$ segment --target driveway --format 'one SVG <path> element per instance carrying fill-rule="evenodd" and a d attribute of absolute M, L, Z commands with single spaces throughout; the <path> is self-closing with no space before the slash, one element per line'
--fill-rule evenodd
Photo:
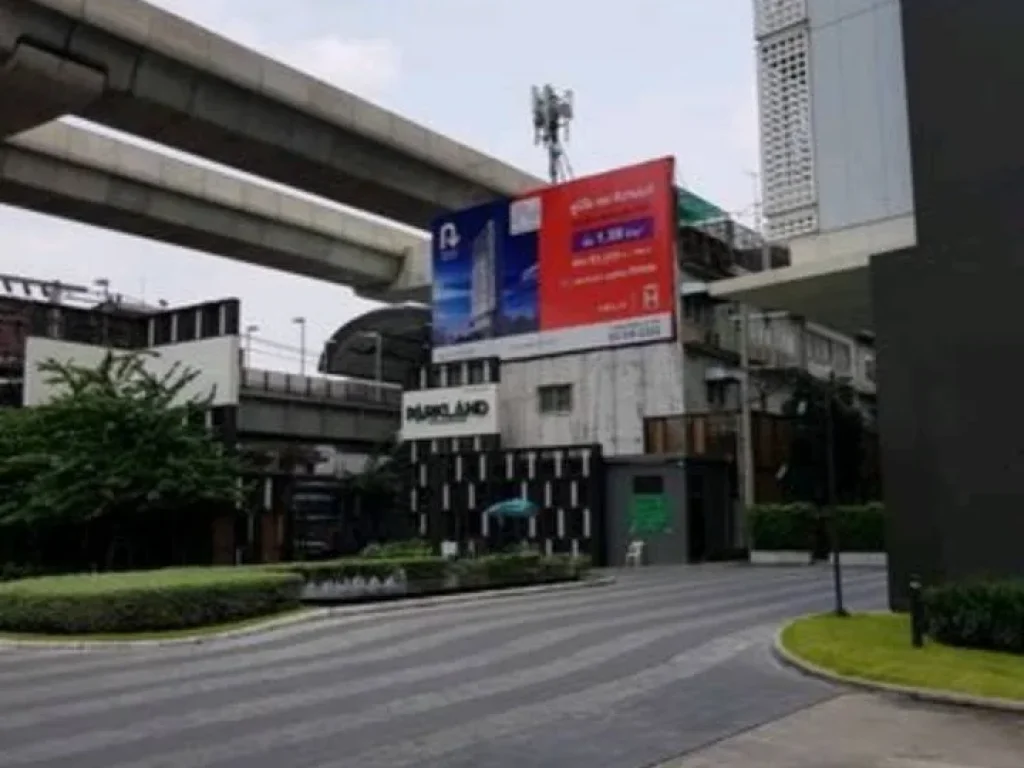
<path fill-rule="evenodd" d="M 625 573 L 610 587 L 418 609 L 310 623 L 264 635 L 175 648 L 86 652 L 0 651 L 0 767 L 149 768 L 399 768 L 407 766 L 458 768 L 553 766 L 560 768 L 642 768 L 691 751 L 836 697 L 837 690 L 779 668 L 769 657 L 769 641 L 782 619 L 831 606 L 831 576 L 827 568 L 757 569 L 734 564 L 646 569 Z M 878 608 L 884 603 L 884 574 L 877 570 L 847 570 L 847 597 L 853 608 Z"/>

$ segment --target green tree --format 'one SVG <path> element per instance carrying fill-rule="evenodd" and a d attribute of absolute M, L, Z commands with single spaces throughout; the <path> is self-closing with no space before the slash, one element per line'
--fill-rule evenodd
<path fill-rule="evenodd" d="M 782 484 L 790 500 L 826 504 L 829 496 L 827 459 L 828 421 L 831 416 L 831 437 L 832 441 L 835 503 L 849 503 L 863 501 L 866 418 L 856 405 L 856 394 L 849 382 L 843 380 L 823 381 L 806 373 L 800 373 L 791 378 L 792 392 L 782 411 L 794 421 L 787 468 Z"/>
<path fill-rule="evenodd" d="M 411 466 L 408 456 L 408 447 L 393 439 L 381 445 L 371 454 L 360 472 L 345 474 L 341 479 L 356 534 L 361 543 L 408 538 L 413 530 L 410 521 L 412 512 L 409 508 L 407 492 L 409 485 Z"/>
<path fill-rule="evenodd" d="M 204 414 L 212 399 L 187 396 L 199 372 L 176 365 L 161 376 L 148 371 L 145 363 L 152 353 L 108 353 L 96 368 L 49 360 L 40 367 L 57 393 L 54 399 L 38 407 L 5 411 L 0 418 L 0 525 L 19 527 L 35 531 L 87 527 L 101 520 L 132 521 L 182 512 L 191 507 L 234 505 L 241 497 L 238 460 L 206 429 Z"/>

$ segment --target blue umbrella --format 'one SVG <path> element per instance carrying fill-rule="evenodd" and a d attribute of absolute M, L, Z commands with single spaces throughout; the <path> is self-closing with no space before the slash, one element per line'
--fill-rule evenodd
<path fill-rule="evenodd" d="M 528 518 L 533 516 L 538 512 L 538 507 L 527 499 L 518 498 L 498 502 L 492 505 L 485 510 L 485 514 L 492 517 L 503 518 Z"/>

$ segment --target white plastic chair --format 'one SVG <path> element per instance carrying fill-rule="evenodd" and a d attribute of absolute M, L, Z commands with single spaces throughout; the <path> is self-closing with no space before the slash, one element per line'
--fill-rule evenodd
<path fill-rule="evenodd" d="M 643 564 L 643 553 L 645 545 L 644 541 L 639 539 L 635 539 L 630 541 L 627 547 L 625 557 L 625 565 L 635 567 L 639 566 Z"/>

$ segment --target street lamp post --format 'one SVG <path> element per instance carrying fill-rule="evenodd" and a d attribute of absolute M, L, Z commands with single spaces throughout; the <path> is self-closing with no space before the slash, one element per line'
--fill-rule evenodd
<path fill-rule="evenodd" d="M 244 353 L 243 357 L 245 366 L 251 366 L 252 344 L 254 334 L 259 332 L 260 328 L 257 324 L 250 324 L 245 327 L 244 344 Z"/>
<path fill-rule="evenodd" d="M 742 470 L 742 498 L 744 517 L 748 516 L 755 501 L 755 489 L 751 402 L 750 376 L 751 372 L 749 349 L 750 335 L 750 314 L 748 306 L 742 303 L 739 308 L 740 379 L 740 455 Z"/>
<path fill-rule="evenodd" d="M 379 330 L 375 334 L 375 349 L 374 370 L 375 380 L 377 384 L 377 395 L 379 399 L 381 395 L 381 388 L 383 381 L 383 335 Z"/>
<path fill-rule="evenodd" d="M 835 372 L 831 372 L 828 383 L 825 424 L 826 494 L 826 502 L 828 506 L 830 518 L 835 612 L 836 616 L 848 616 L 844 603 L 839 516 L 836 495 L 835 440 L 835 429 L 833 412 L 837 399 Z"/>
<path fill-rule="evenodd" d="M 293 323 L 299 326 L 300 340 L 300 374 L 305 376 L 306 366 L 306 318 L 303 316 L 293 318 Z"/>
<path fill-rule="evenodd" d="M 376 384 L 376 399 L 382 399 L 383 369 L 383 350 L 384 338 L 382 332 L 377 329 L 372 331 L 363 331 L 363 337 L 374 339 L 374 380 Z"/>

